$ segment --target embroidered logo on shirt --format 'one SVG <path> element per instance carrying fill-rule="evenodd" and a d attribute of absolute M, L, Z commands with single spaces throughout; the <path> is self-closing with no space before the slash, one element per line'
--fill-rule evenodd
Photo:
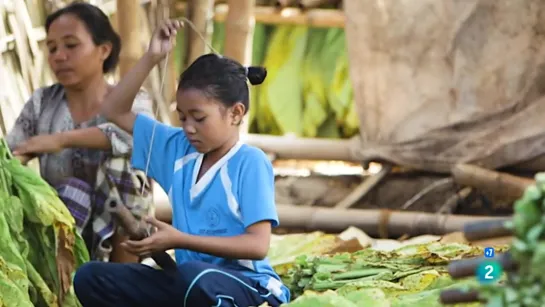
<path fill-rule="evenodd" d="M 210 228 L 214 228 L 218 226 L 220 222 L 220 216 L 218 212 L 215 208 L 209 208 L 206 214 L 206 218 L 208 223 L 208 225 Z"/>

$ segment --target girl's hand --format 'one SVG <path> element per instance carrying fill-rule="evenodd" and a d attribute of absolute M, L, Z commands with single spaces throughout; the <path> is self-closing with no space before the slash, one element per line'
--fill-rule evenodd
<path fill-rule="evenodd" d="M 171 19 L 166 21 L 155 30 L 152 36 L 147 53 L 152 57 L 154 61 L 160 61 L 174 47 L 177 30 L 183 26 L 182 22 L 178 20 Z"/>
<path fill-rule="evenodd" d="M 158 229 L 150 236 L 142 240 L 138 241 L 129 240 L 122 243 L 121 244 L 126 250 L 133 254 L 141 256 L 146 256 L 154 252 L 160 251 L 164 251 L 175 248 L 178 242 L 183 235 L 182 233 L 170 225 L 160 221 L 152 217 L 147 217 L 145 221 Z"/>
<path fill-rule="evenodd" d="M 21 144 L 18 145 L 12 153 L 16 156 L 29 156 L 46 153 L 58 153 L 64 149 L 63 139 L 60 134 L 51 134 L 49 135 L 38 135 L 30 138 Z"/>

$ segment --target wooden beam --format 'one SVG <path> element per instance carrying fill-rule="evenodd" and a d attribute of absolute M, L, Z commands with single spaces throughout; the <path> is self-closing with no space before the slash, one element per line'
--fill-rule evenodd
<path fill-rule="evenodd" d="M 122 47 L 120 55 L 119 67 L 120 77 L 123 77 L 136 63 L 142 55 L 143 51 L 140 39 L 141 31 L 139 30 L 141 27 L 139 16 L 140 16 L 140 0 L 124 0 L 122 1 L 117 1 L 117 10 L 118 30 L 122 43 Z"/>
<path fill-rule="evenodd" d="M 303 10 L 296 8 L 285 8 L 280 10 L 273 7 L 259 6 L 255 8 L 255 19 L 256 23 L 271 24 L 298 25 L 305 25 L 314 27 L 337 28 L 343 28 L 345 24 L 345 16 L 343 11 L 334 9 L 311 9 L 303 11 Z M 222 4 L 218 4 L 215 8 L 214 20 L 218 22 L 223 22 L 227 19 L 228 9 L 228 5 Z"/>
<path fill-rule="evenodd" d="M 317 230 L 329 232 L 341 232 L 352 226 L 360 229 L 371 236 L 375 237 L 379 236 L 379 229 L 385 228 L 390 237 L 399 237 L 403 235 L 415 236 L 425 234 L 442 235 L 463 230 L 465 224 L 473 222 L 498 220 L 505 219 L 501 217 L 456 215 L 442 215 L 434 213 L 418 212 L 394 211 L 375 209 L 341 209 L 318 207 L 307 207 L 290 204 L 276 204 L 281 227 L 288 229 L 303 229 L 309 231 Z M 167 198 L 156 200 L 156 218 L 166 222 L 172 222 L 172 209 Z M 387 216 L 386 220 L 382 216 Z"/>
<path fill-rule="evenodd" d="M 0 53 L 5 53 L 3 52 L 11 51 L 15 49 L 15 35 L 11 34 L 4 37 L 0 37 Z M 29 40 L 33 40 L 39 42 L 44 41 L 46 37 L 45 27 L 36 27 L 32 29 L 32 32 L 31 37 L 29 37 Z"/>
<path fill-rule="evenodd" d="M 361 162 L 358 152 L 361 145 L 358 139 L 331 139 L 309 138 L 302 138 L 254 134 L 241 135 L 241 139 L 245 142 L 253 146 L 260 148 L 265 152 L 273 154 L 278 159 L 292 159 L 315 160 L 331 160 L 355 162 Z"/>
<path fill-rule="evenodd" d="M 254 13 L 256 0 L 228 0 L 228 8 L 229 8 L 225 24 L 225 42 L 223 54 L 227 57 L 229 57 L 239 62 L 243 65 L 247 66 L 251 64 L 252 56 L 252 47 L 255 22 Z M 249 127 L 249 114 L 247 114 L 244 119 L 241 125 L 241 133 L 245 134 L 248 133 Z"/>
<path fill-rule="evenodd" d="M 212 23 L 212 19 L 214 0 L 190 0 L 188 3 L 188 18 L 194 25 L 197 31 L 208 41 L 210 40 Z M 188 65 L 207 52 L 207 48 L 206 43 L 202 40 L 200 36 L 192 27 L 186 26 L 188 40 L 187 64 Z"/>
<path fill-rule="evenodd" d="M 283 8 L 295 5 L 297 2 L 297 0 L 276 0 L 275 3 L 275 7 L 278 8 Z"/>
<path fill-rule="evenodd" d="M 386 165 L 376 174 L 374 174 L 363 179 L 363 181 L 350 193 L 343 199 L 335 205 L 335 208 L 340 209 L 347 209 L 351 207 L 355 204 L 361 199 L 379 183 L 383 179 L 389 174 L 392 168 L 390 165 Z"/>
<path fill-rule="evenodd" d="M 339 5 L 341 1 L 339 0 L 298 0 L 297 6 L 302 9 L 306 10 L 307 9 L 311 9 L 320 7 L 325 6 L 329 6 L 333 5 L 337 6 Z"/>
<path fill-rule="evenodd" d="M 534 180 L 529 178 L 521 177 L 480 167 L 476 165 L 468 164 L 457 164 L 452 169 L 452 175 L 455 182 L 461 185 L 473 187 L 489 196 L 499 199 L 512 202 L 522 197 L 527 187 L 536 183 Z"/>

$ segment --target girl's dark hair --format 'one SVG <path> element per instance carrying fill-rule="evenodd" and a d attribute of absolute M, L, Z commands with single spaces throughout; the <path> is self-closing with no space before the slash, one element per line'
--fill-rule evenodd
<path fill-rule="evenodd" d="M 207 97 L 215 99 L 221 102 L 228 107 L 232 106 L 239 101 L 245 106 L 246 112 L 249 110 L 249 91 L 247 83 L 248 79 L 252 85 L 258 85 L 264 82 L 267 72 L 265 68 L 253 66 L 245 67 L 236 61 L 216 54 L 206 54 L 195 60 L 181 75 L 178 87 L 178 90 L 191 89 L 196 89 L 202 91 Z"/>
<path fill-rule="evenodd" d="M 45 28 L 47 33 L 52 23 L 61 16 L 67 14 L 73 14 L 84 23 L 93 40 L 95 45 L 99 45 L 105 43 L 111 43 L 112 47 L 110 54 L 103 64 L 103 72 L 106 73 L 113 71 L 117 66 L 121 49 L 121 40 L 119 36 L 114 30 L 106 14 L 97 7 L 88 3 L 80 2 L 75 2 L 50 14 L 46 19 Z"/>

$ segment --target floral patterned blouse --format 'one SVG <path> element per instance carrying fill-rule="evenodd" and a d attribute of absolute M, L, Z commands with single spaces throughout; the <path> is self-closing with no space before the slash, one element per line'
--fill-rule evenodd
<path fill-rule="evenodd" d="M 39 156 L 41 176 L 54 188 L 70 177 L 77 178 L 91 185 L 95 183 L 98 165 L 104 159 L 104 155 L 123 156 L 129 156 L 132 149 L 132 137 L 127 133 L 115 125 L 107 122 L 103 116 L 99 115 L 85 122 L 78 124 L 74 123 L 66 100 L 64 88 L 58 83 L 51 86 L 40 88 L 34 92 L 17 119 L 14 126 L 7 136 L 6 139 L 12 151 L 20 143 L 34 136 L 42 134 L 54 134 L 59 132 L 92 127 L 96 127 L 103 131 L 111 142 L 112 148 L 111 152 L 105 152 L 100 150 L 77 148 L 70 148 L 55 154 L 44 154 Z M 141 90 L 136 97 L 133 106 L 133 112 L 145 113 L 153 117 L 152 103 L 148 94 Z"/>

